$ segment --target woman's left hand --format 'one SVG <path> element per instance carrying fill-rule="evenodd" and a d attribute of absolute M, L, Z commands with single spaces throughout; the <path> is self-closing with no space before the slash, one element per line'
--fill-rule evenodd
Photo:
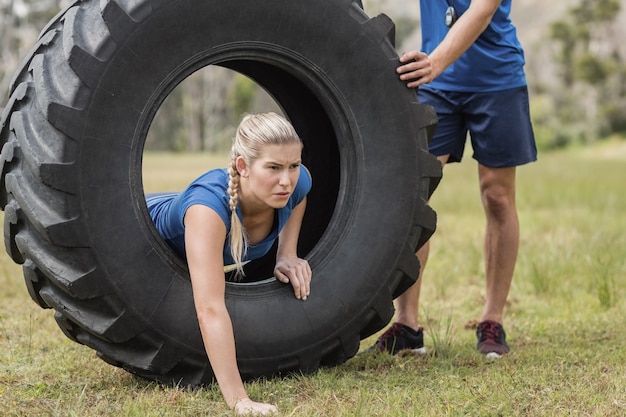
<path fill-rule="evenodd" d="M 306 300 L 310 293 L 310 284 L 312 275 L 312 271 L 307 260 L 292 256 L 278 258 L 274 271 L 275 278 L 284 283 L 291 283 L 294 290 L 295 297 L 302 300 Z"/>

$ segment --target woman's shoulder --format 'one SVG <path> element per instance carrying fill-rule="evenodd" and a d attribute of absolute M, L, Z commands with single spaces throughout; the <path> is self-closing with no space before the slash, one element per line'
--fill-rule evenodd
<path fill-rule="evenodd" d="M 229 178 L 226 169 L 214 169 L 209 171 L 208 171 L 194 179 L 186 188 L 183 192 L 184 195 L 190 195 L 210 193 L 217 195 L 227 194 Z"/>
<path fill-rule="evenodd" d="M 215 210 L 226 223 L 230 215 L 229 208 L 228 183 L 229 179 L 227 170 L 219 168 L 208 171 L 196 178 L 183 192 L 181 197 L 181 201 L 184 212 L 191 206 L 196 204 L 206 206 Z"/>
<path fill-rule="evenodd" d="M 304 165 L 300 165 L 300 175 L 293 194 L 292 195 L 291 199 L 294 203 L 293 206 L 294 206 L 301 202 L 306 196 L 310 191 L 312 187 L 312 177 L 310 172 Z"/>
<path fill-rule="evenodd" d="M 192 181 L 190 185 L 197 183 L 206 184 L 220 184 L 218 185 L 228 184 L 228 172 L 226 168 L 217 168 L 208 171 L 202 174 L 198 177 Z"/>
<path fill-rule="evenodd" d="M 312 176 L 308 168 L 303 164 L 301 164 L 300 167 L 300 177 L 298 181 L 298 186 L 302 182 L 304 185 L 310 189 L 312 185 Z"/>
<path fill-rule="evenodd" d="M 191 182 L 187 188 L 183 192 L 184 198 L 187 200 L 192 200 L 197 203 L 198 199 L 203 200 L 206 198 L 213 200 L 217 199 L 221 200 L 227 196 L 228 183 L 229 181 L 227 169 L 214 169 L 204 173 Z"/>

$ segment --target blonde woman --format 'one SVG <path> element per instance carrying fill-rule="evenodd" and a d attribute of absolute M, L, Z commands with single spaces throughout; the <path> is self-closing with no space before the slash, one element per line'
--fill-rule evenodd
<path fill-rule="evenodd" d="M 149 211 L 158 231 L 170 246 L 188 263 L 197 315 L 206 351 L 218 384 L 227 403 L 238 414 L 269 414 L 278 411 L 274 405 L 252 401 L 247 395 L 237 367 L 234 335 L 231 320 L 225 304 L 225 271 L 233 269 L 241 276 L 245 262 L 259 258 L 266 254 L 278 238 L 278 247 L 274 274 L 282 283 L 291 283 L 296 298 L 305 301 L 310 293 L 311 269 L 307 261 L 297 256 L 296 250 L 302 219 L 305 211 L 306 197 L 312 186 L 311 175 L 301 163 L 302 142 L 290 123 L 274 112 L 245 116 L 237 130 L 231 153 L 230 166 L 226 169 L 211 170 L 195 180 L 180 194 L 150 197 L 147 201 Z"/>

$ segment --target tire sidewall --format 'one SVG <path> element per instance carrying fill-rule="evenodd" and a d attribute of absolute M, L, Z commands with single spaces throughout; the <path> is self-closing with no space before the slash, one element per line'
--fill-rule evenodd
<path fill-rule="evenodd" d="M 186 268 L 160 240 L 147 214 L 141 182 L 141 162 L 147 129 L 163 97 L 192 72 L 205 66 L 236 59 L 262 61 L 292 74 L 312 91 L 329 115 L 335 129 L 340 155 L 340 185 L 334 215 L 319 242 L 307 256 L 314 272 L 311 296 L 305 303 L 294 298 L 292 288 L 271 280 L 242 285 L 228 284 L 226 299 L 236 336 L 239 361 L 252 368 L 266 357 L 292 356 L 295 349 L 304 351 L 337 338 L 346 327 L 364 325 L 364 313 L 384 287 L 408 233 L 418 192 L 416 164 L 414 160 L 416 127 L 409 117 L 415 112 L 409 105 L 414 100 L 395 75 L 397 60 L 391 44 L 380 44 L 380 38 L 360 27 L 364 22 L 355 10 L 343 6 L 344 2 L 316 1 L 305 7 L 291 0 L 265 2 L 249 1 L 226 2 L 178 2 L 158 8 L 123 38 L 103 71 L 84 114 L 84 129 L 79 141 L 79 172 L 81 208 L 99 265 L 119 293 L 124 305 L 154 330 L 201 358 L 205 353 L 193 306 L 192 291 Z"/>

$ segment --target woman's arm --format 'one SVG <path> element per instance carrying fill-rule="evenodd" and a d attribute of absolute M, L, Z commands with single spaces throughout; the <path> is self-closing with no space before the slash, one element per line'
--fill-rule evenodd
<path fill-rule="evenodd" d="M 280 232 L 274 273 L 277 279 L 285 283 L 290 282 L 294 290 L 295 297 L 302 300 L 306 300 L 310 293 L 310 285 L 312 274 L 311 268 L 305 259 L 298 258 L 297 251 L 297 246 L 300 230 L 306 207 L 306 198 L 304 198 L 293 210 L 291 215 L 281 232 Z"/>
<path fill-rule="evenodd" d="M 226 236 L 226 228 L 223 221 L 215 211 L 202 205 L 193 205 L 187 211 L 184 217 L 186 254 L 192 283 L 194 302 L 205 348 L 215 376 L 223 396 L 230 408 L 234 408 L 238 414 L 255 413 L 265 415 L 276 411 L 276 407 L 270 404 L 252 402 L 247 395 L 237 366 L 234 336 L 231 320 L 225 304 L 225 279 L 223 269 L 223 249 Z"/>

